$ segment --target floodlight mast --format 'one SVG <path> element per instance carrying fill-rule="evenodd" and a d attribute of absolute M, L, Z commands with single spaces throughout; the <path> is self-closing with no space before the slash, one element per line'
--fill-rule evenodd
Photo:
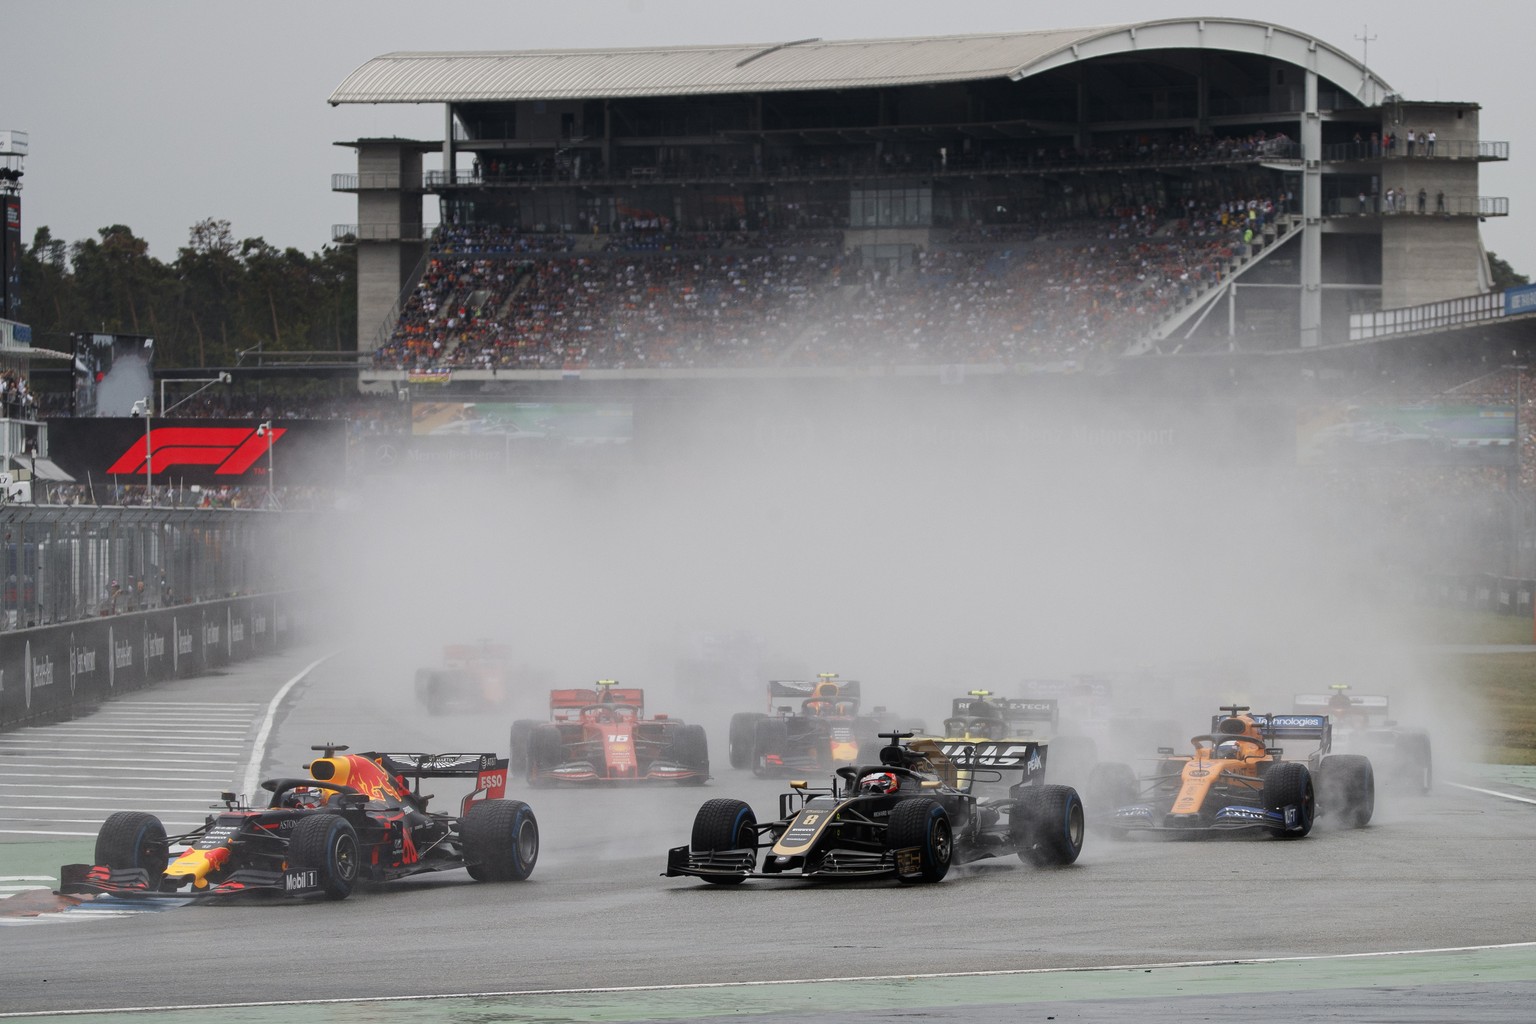
<path fill-rule="evenodd" d="M 147 396 L 134 402 L 131 411 L 132 416 L 143 416 L 146 428 L 145 432 L 146 444 L 145 465 L 146 487 L 146 504 L 153 508 L 152 471 L 153 448 L 152 443 L 152 419 L 153 407 L 152 398 Z"/>

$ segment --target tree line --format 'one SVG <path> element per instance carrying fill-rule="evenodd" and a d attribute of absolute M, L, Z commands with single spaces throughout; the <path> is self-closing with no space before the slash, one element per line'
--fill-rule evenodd
<path fill-rule="evenodd" d="M 357 348 L 356 256 L 353 247 L 325 247 L 315 255 L 272 246 L 259 237 L 236 241 L 227 220 L 208 218 L 191 227 L 188 243 L 169 264 L 148 255 L 148 243 L 122 224 L 101 228 L 96 238 L 69 243 L 54 237 L 46 226 L 37 228 L 32 245 L 21 247 L 22 319 L 32 327 L 34 346 L 70 351 L 69 335 L 81 332 L 140 334 L 154 337 L 157 367 L 215 367 L 236 365 L 241 350 L 335 352 Z"/>

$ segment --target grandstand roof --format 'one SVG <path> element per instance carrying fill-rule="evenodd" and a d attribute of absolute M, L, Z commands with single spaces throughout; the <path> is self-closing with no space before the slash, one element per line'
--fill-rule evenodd
<path fill-rule="evenodd" d="M 906 86 L 1003 78 L 1016 79 L 1095 57 L 1164 49 L 1215 49 L 1257 54 L 1311 68 L 1371 106 L 1390 89 L 1350 56 L 1308 35 L 1267 23 L 1236 19 L 1204 18 L 1163 20 L 1092 28 L 913 38 L 828 41 L 813 39 L 764 44 L 706 45 L 647 48 L 439 52 L 394 52 L 369 60 L 349 75 L 330 96 L 329 103 L 450 103 L 696 95 Z"/>

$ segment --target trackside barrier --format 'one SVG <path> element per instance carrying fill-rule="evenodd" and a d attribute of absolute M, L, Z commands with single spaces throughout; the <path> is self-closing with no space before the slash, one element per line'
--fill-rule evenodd
<path fill-rule="evenodd" d="M 299 640 L 320 598 L 310 592 L 287 592 L 216 600 L 6 632 L 0 640 L 0 730 L 26 724 L 67 719 L 116 696 L 170 679 L 200 677 L 228 664 L 279 651 Z"/>
<path fill-rule="evenodd" d="M 1427 579 L 1420 597 L 1422 602 L 1435 606 L 1494 612 L 1533 620 L 1533 629 L 1536 629 L 1536 579 L 1507 577 L 1490 574 L 1432 576 Z"/>

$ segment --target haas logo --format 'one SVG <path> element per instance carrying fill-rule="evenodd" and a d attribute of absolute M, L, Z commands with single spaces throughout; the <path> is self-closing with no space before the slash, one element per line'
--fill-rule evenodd
<path fill-rule="evenodd" d="M 183 465 L 215 466 L 214 473 L 221 475 L 240 475 L 246 473 L 287 430 L 275 427 L 259 434 L 256 427 L 163 427 L 149 430 L 147 439 L 134 441 L 105 471 L 109 474 L 137 475 L 146 472 L 146 461 L 150 474 L 161 473 L 174 466 Z"/>

